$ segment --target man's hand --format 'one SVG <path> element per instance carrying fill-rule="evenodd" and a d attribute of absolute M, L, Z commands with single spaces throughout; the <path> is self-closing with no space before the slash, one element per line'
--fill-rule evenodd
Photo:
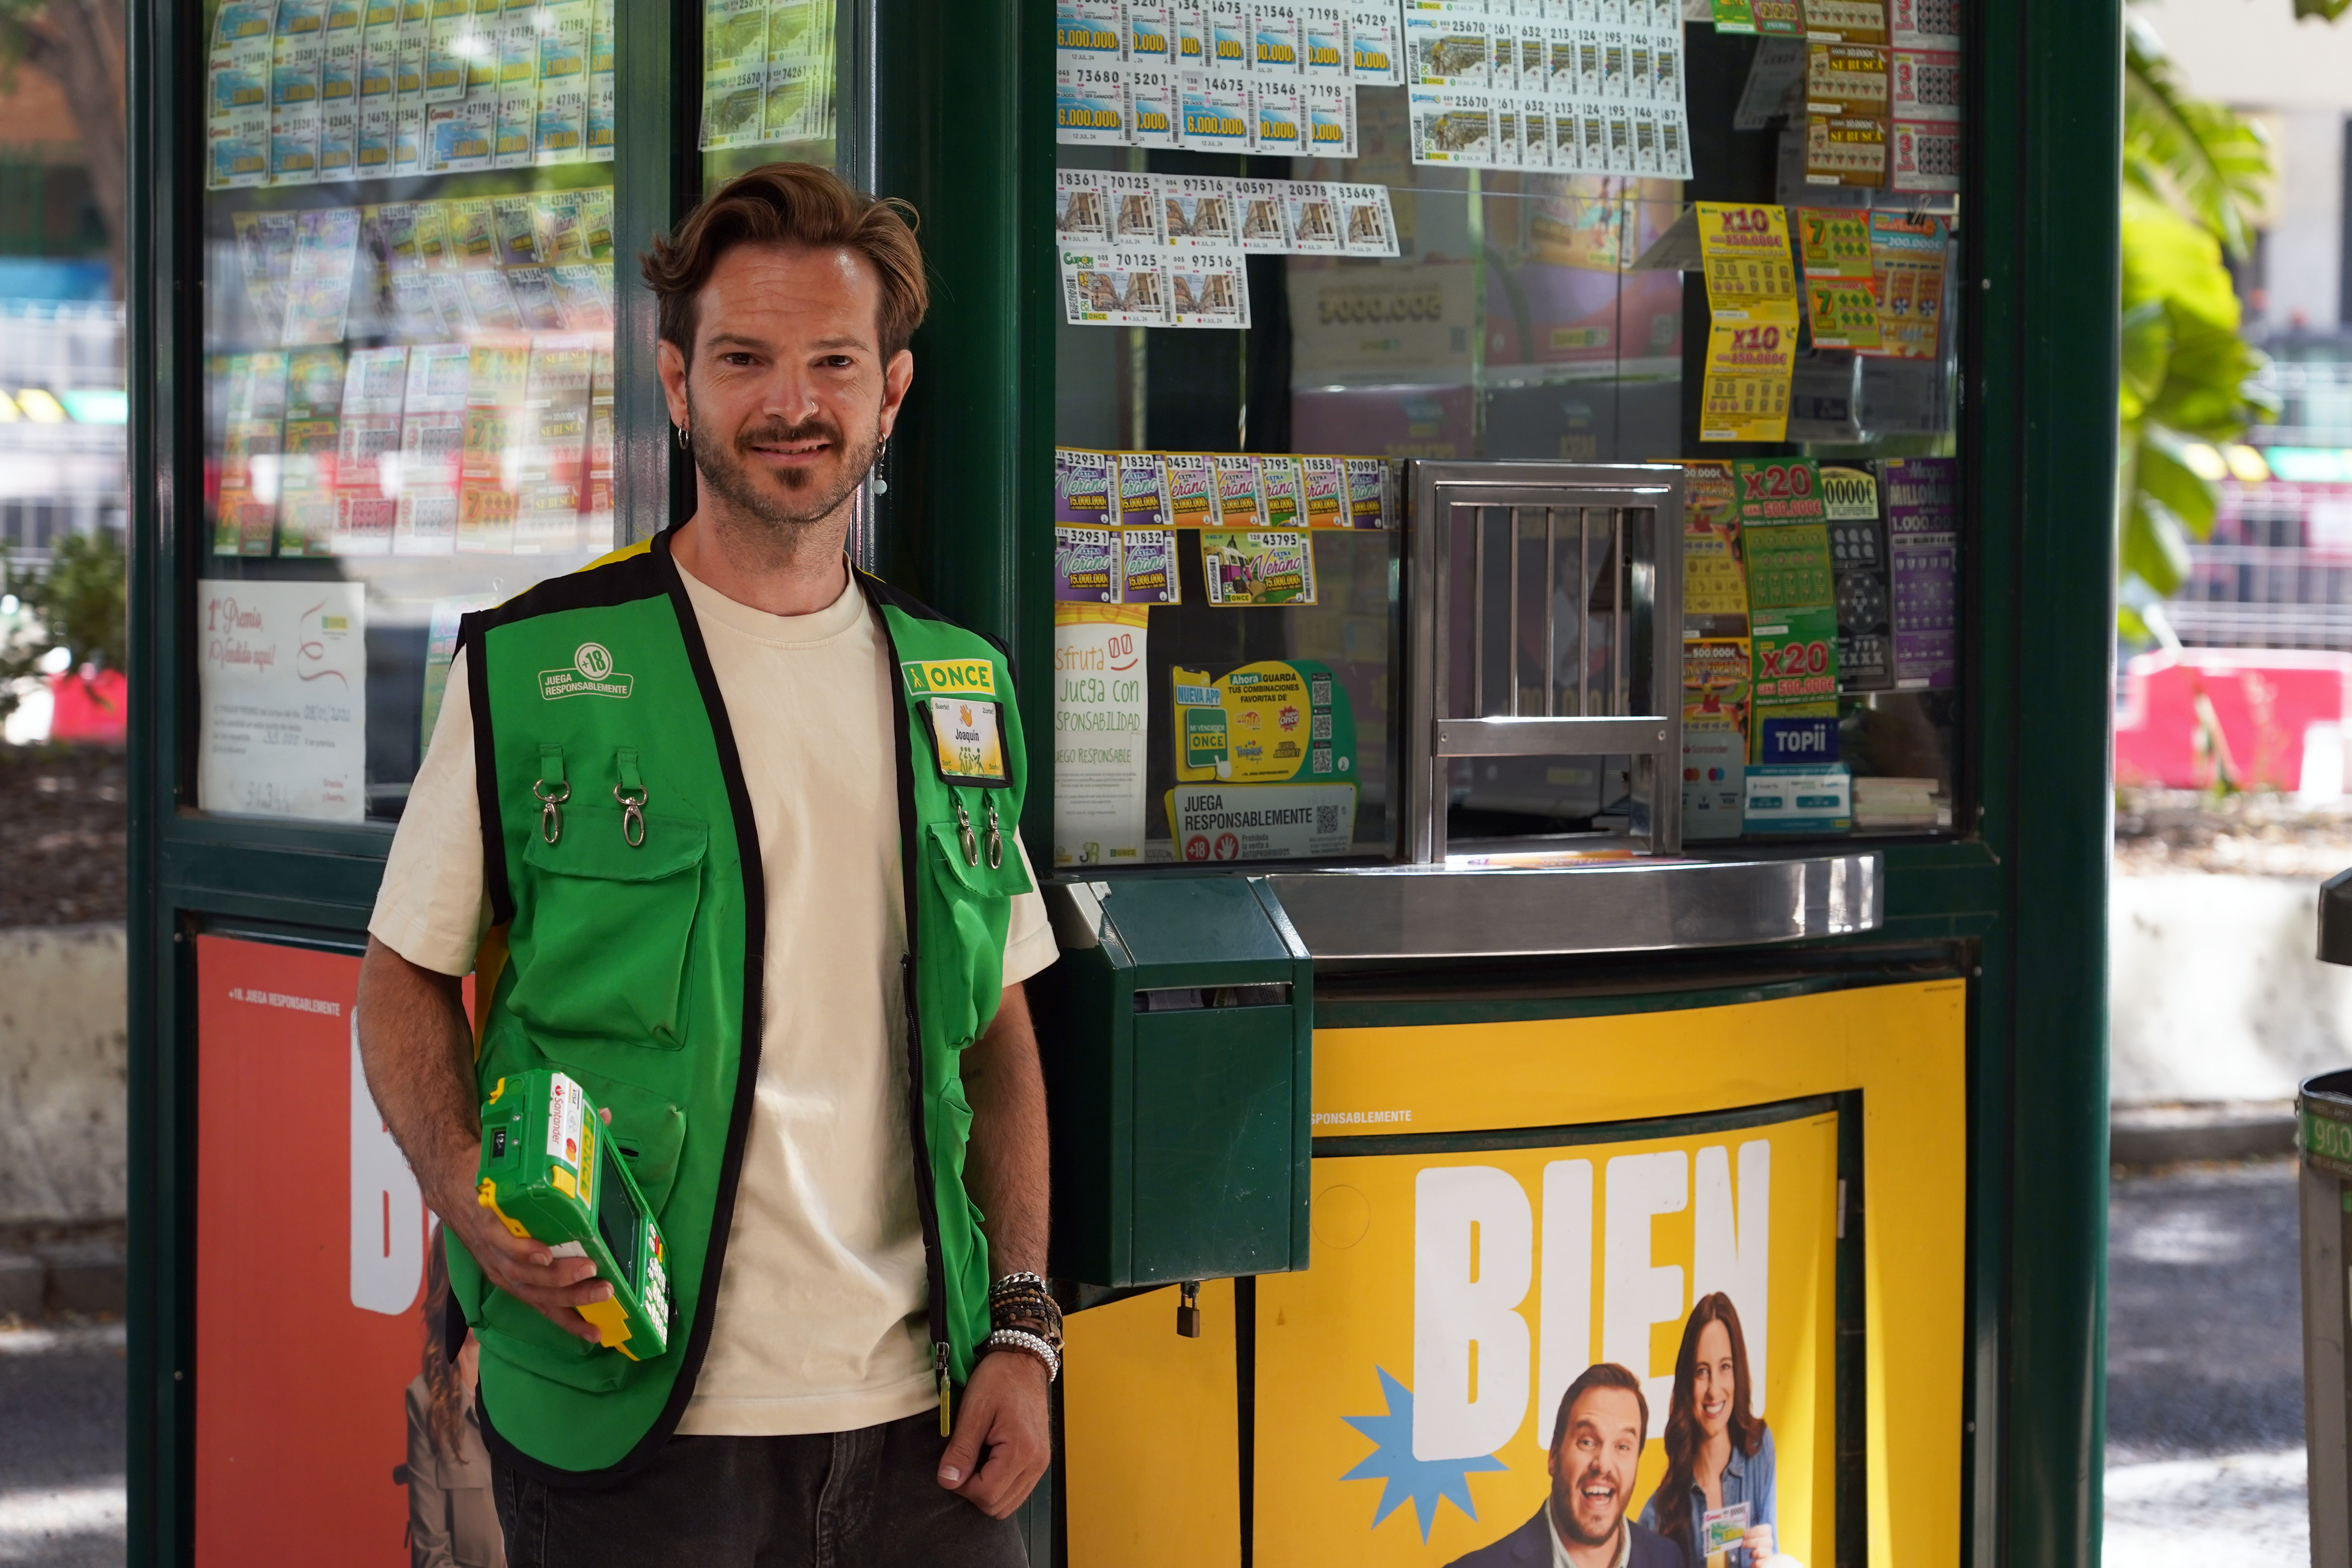
<path fill-rule="evenodd" d="M 556 1258 L 543 1241 L 515 1236 L 493 1212 L 469 1198 L 451 1198 L 448 1208 L 436 1208 L 480 1267 L 490 1282 L 534 1308 L 560 1328 L 593 1344 L 601 1331 L 580 1314 L 576 1308 L 612 1298 L 613 1285 L 595 1278 L 596 1267 L 592 1258 L 571 1257 Z M 455 1190 L 446 1177 L 455 1175 L 469 1194 L 478 1165 L 458 1172 L 443 1173 L 445 1180 L 435 1184 L 446 1192 Z"/>
<path fill-rule="evenodd" d="M 584 1258 L 556 1258 L 543 1242 L 515 1236 L 476 1198 L 482 1141 L 472 1061 L 472 1036 L 462 1007 L 460 980 L 415 965 L 372 936 L 361 975 L 357 1025 L 366 1079 L 384 1121 L 415 1173 L 425 1201 L 459 1239 L 493 1283 L 536 1309 L 567 1332 L 593 1342 L 600 1334 L 575 1309 L 611 1297 L 612 1285 L 593 1279 L 595 1265 Z"/>
<path fill-rule="evenodd" d="M 1000 1350 L 984 1355 L 974 1367 L 938 1471 L 939 1481 L 996 1520 L 1008 1518 L 1026 1500 L 1049 1463 L 1050 1447 L 1046 1368 L 1038 1358 L 1016 1350 Z"/>

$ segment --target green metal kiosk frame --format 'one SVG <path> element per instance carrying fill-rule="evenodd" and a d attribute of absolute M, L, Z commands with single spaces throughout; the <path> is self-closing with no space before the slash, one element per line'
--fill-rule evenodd
<path fill-rule="evenodd" d="M 1885 848 L 1885 922 L 1879 931 L 1800 952 L 1714 953 L 1705 973 L 1654 972 L 1658 990 L 1763 996 L 1783 973 L 1957 973 L 1967 980 L 1967 1094 L 1937 1146 L 1914 1152 L 1967 1186 L 1967 1352 L 1961 1539 L 1969 1563 L 2065 1568 L 2097 1561 L 2101 1509 L 2106 1154 L 2105 910 L 2113 637 L 2120 5 L 1979 0 L 1972 6 L 1969 209 L 1960 275 L 1969 292 L 1960 423 L 1970 542 L 1962 565 L 1967 756 L 1958 837 Z M 132 0 L 129 71 L 131 679 L 130 1562 L 145 1566 L 195 1561 L 195 1097 L 194 946 L 199 932 L 235 928 L 296 944 L 355 942 L 374 899 L 389 832 L 205 816 L 194 807 L 189 586 L 203 541 L 201 175 L 185 129 L 198 121 L 204 47 L 194 8 Z M 1052 506 L 1053 331 L 1060 309 L 1051 226 L 1054 44 L 1041 4 L 877 0 L 865 111 L 876 186 L 916 204 L 939 292 L 916 349 L 922 369 L 877 536 L 881 568 L 953 616 L 1009 643 L 1023 668 L 1051 667 L 1051 536 L 1033 526 Z M 694 188 L 695 9 L 625 0 L 614 248 L 625 259 L 672 220 Z M 653 304 L 622 266 L 615 347 L 624 536 L 651 533 L 680 495 L 652 371 Z M 1050 762 L 1036 760 L 1025 823 L 1030 845 L 1052 841 Z M 1335 994 L 1320 1023 L 1376 1014 Z"/>

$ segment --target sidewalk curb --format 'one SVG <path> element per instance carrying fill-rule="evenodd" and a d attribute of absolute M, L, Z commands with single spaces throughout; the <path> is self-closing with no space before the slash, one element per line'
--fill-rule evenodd
<path fill-rule="evenodd" d="M 36 1247 L 26 1253 L 0 1252 L 0 1317 L 30 1323 L 60 1313 L 121 1316 L 127 1307 L 127 1272 L 124 1248 L 118 1242 L 64 1242 Z"/>
<path fill-rule="evenodd" d="M 2295 1146 L 2295 1121 L 2291 1112 L 2230 1115 L 2194 1120 L 2143 1119 L 2126 1113 L 2116 1114 L 2110 1130 L 2110 1163 L 2136 1168 L 2193 1161 L 2230 1161 L 2292 1153 Z"/>

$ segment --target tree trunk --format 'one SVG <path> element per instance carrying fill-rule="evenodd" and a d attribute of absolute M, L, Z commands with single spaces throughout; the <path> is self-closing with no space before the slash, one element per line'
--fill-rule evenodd
<path fill-rule="evenodd" d="M 122 287 L 127 204 L 126 125 L 124 105 L 125 40 L 122 0 L 51 0 L 33 27 L 24 62 L 51 77 L 62 89 L 82 141 L 94 198 L 107 232 L 108 250 L 119 294 Z"/>

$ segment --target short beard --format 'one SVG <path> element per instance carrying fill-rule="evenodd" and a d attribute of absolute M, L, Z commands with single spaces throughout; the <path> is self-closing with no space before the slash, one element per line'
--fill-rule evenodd
<path fill-rule="evenodd" d="M 833 516 L 849 498 L 875 463 L 879 440 L 869 441 L 863 450 L 852 451 L 837 424 L 821 417 L 792 425 L 772 420 L 740 431 L 731 445 L 700 425 L 688 401 L 689 449 L 698 472 L 712 492 L 745 519 L 763 525 L 773 542 L 789 549 L 798 545 L 811 529 Z M 827 491 L 811 489 L 814 475 L 788 469 L 779 477 L 787 494 L 782 497 L 754 483 L 744 458 L 751 447 L 761 442 L 784 443 L 822 438 L 845 456 L 835 483 Z"/>
<path fill-rule="evenodd" d="M 1623 1513 L 1619 1514 L 1616 1523 L 1599 1538 L 1588 1538 L 1578 1522 L 1574 1506 L 1576 1483 L 1572 1482 L 1564 1492 L 1555 1481 L 1552 1491 L 1549 1512 L 1555 1528 L 1571 1544 L 1588 1547 L 1604 1546 L 1615 1539 L 1623 1522 Z"/>

